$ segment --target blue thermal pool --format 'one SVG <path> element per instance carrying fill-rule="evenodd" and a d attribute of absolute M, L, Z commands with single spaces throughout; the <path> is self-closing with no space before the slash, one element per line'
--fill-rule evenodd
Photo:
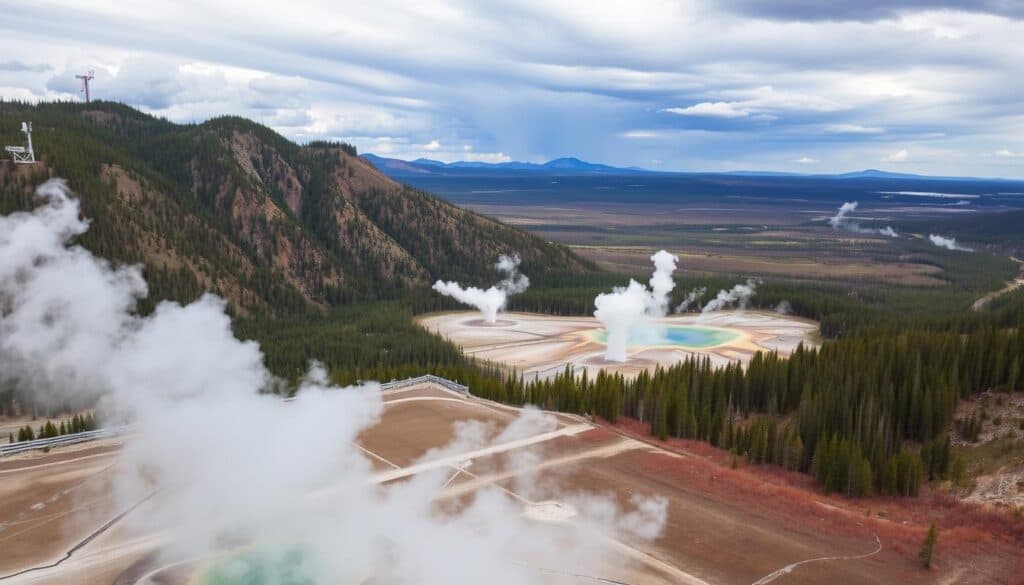
<path fill-rule="evenodd" d="M 233 555 L 214 563 L 203 571 L 197 580 L 192 581 L 196 585 L 316 585 L 315 580 L 309 576 L 306 556 L 299 548 L 291 548 L 283 551 L 251 550 Z"/>
<path fill-rule="evenodd" d="M 713 327 L 693 326 L 650 326 L 646 327 L 635 327 L 631 333 L 629 346 L 678 346 L 693 349 L 701 349 L 713 347 L 733 341 L 740 337 L 740 333 L 731 330 Z M 603 329 L 593 331 L 591 339 L 599 343 L 606 343 L 607 337 L 607 331 Z"/>

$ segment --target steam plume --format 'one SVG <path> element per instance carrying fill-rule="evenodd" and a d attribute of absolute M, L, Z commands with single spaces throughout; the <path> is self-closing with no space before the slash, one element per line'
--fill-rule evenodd
<path fill-rule="evenodd" d="M 439 517 L 433 505 L 452 468 L 418 474 L 409 480 L 378 487 L 369 460 L 352 444 L 361 431 L 378 421 L 384 405 L 376 385 L 334 388 L 323 368 L 315 364 L 300 383 L 297 399 L 289 404 L 261 391 L 272 381 L 257 343 L 235 339 L 223 300 L 209 294 L 188 305 L 162 301 L 148 317 L 131 312 L 147 291 L 138 266 L 116 267 L 68 240 L 86 231 L 88 223 L 79 218 L 79 205 L 60 181 L 49 181 L 37 191 L 45 203 L 35 210 L 0 217 L 0 370 L 15 387 L 56 399 L 103 395 L 105 411 L 137 423 L 138 431 L 125 445 L 117 493 L 126 508 L 154 485 L 161 487 L 157 496 L 125 518 L 137 528 L 170 533 L 174 559 L 210 556 L 225 542 L 251 542 L 260 547 L 295 546 L 306 555 L 294 580 L 312 583 L 361 583 L 367 581 L 400 585 L 483 582 L 507 585 L 542 582 L 536 566 L 578 570 L 602 558 L 600 533 L 622 530 L 645 538 L 659 533 L 665 517 L 665 500 L 643 499 L 627 514 L 606 498 L 582 498 L 580 518 L 586 529 L 561 532 L 524 519 L 520 505 L 495 489 L 483 489 L 460 510 Z M 498 437 L 499 441 L 554 424 L 551 415 L 530 411 Z M 453 446 L 466 443 L 481 434 L 459 427 Z"/>
<path fill-rule="evenodd" d="M 858 202 L 847 202 L 840 206 L 836 214 L 828 220 L 829 225 L 834 229 L 840 229 L 854 233 L 871 234 L 877 234 L 892 238 L 899 238 L 898 232 L 890 226 L 878 229 L 874 229 L 862 228 L 859 223 L 849 219 L 848 215 L 856 210 L 858 206 Z"/>
<path fill-rule="evenodd" d="M 787 315 L 793 312 L 791 303 L 787 300 L 783 300 L 778 303 L 774 309 L 776 313 L 783 315 Z"/>
<path fill-rule="evenodd" d="M 838 229 L 846 224 L 848 214 L 856 210 L 858 206 L 858 202 L 849 202 L 843 203 L 835 215 L 827 221 L 834 229 Z"/>
<path fill-rule="evenodd" d="M 705 287 L 698 287 L 689 292 L 682 302 L 676 306 L 674 313 L 681 313 L 685 312 L 701 298 L 702 298 L 708 289 Z"/>
<path fill-rule="evenodd" d="M 518 271 L 518 267 L 521 261 L 519 255 L 515 254 L 510 256 L 503 254 L 495 265 L 496 269 L 506 274 L 505 278 L 497 284 L 485 290 L 475 287 L 464 288 L 458 283 L 454 281 L 447 282 L 440 280 L 436 281 L 432 288 L 442 295 L 451 297 L 460 302 L 477 308 L 481 313 L 482 318 L 488 323 L 496 323 L 497 313 L 505 308 L 508 296 L 523 292 L 528 288 L 530 283 L 529 278 Z"/>
<path fill-rule="evenodd" d="M 670 295 L 675 286 L 673 275 L 679 258 L 662 249 L 651 257 L 655 269 L 649 282 L 651 290 L 650 301 L 647 308 L 647 315 L 654 317 L 663 317 L 667 314 Z"/>
<path fill-rule="evenodd" d="M 955 238 L 949 238 L 934 234 L 929 235 L 929 239 L 933 245 L 950 250 L 958 251 L 974 252 L 973 248 L 968 247 L 958 244 Z"/>
<path fill-rule="evenodd" d="M 632 279 L 626 287 L 616 287 L 612 293 L 601 293 L 595 299 L 595 316 L 605 327 L 607 333 L 605 358 L 610 361 L 627 362 L 627 350 L 630 338 L 635 328 L 643 324 L 646 317 L 664 317 L 668 311 L 669 295 L 675 285 L 672 275 L 675 269 L 678 258 L 663 249 L 651 257 L 655 269 L 649 282 L 650 289 Z"/>
<path fill-rule="evenodd" d="M 741 310 L 746 308 L 750 299 L 756 292 L 756 288 L 760 281 L 754 278 L 749 278 L 745 284 L 741 283 L 728 290 L 720 290 L 714 299 L 708 302 L 703 308 L 702 313 L 705 314 L 717 311 L 734 304 Z"/>

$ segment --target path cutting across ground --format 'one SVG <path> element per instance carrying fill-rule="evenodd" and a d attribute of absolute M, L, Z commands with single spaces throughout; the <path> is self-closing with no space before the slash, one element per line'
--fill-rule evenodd
<path fill-rule="evenodd" d="M 590 566 L 559 574 L 545 574 L 546 567 L 538 567 L 538 583 L 570 584 L 596 582 L 644 585 L 751 583 L 766 573 L 793 583 L 813 583 L 825 578 L 844 583 L 879 584 L 893 582 L 894 574 L 858 569 L 862 540 L 828 534 L 809 526 L 796 529 L 772 516 L 762 502 L 755 506 L 692 489 L 681 479 L 695 459 L 661 447 L 657 441 L 641 441 L 579 416 L 551 413 L 557 424 L 511 440 L 494 439 L 521 414 L 521 409 L 468 396 L 431 383 L 383 392 L 385 407 L 380 422 L 360 436 L 357 445 L 374 464 L 374 483 L 403 482 L 418 474 L 449 471 L 436 498 L 454 504 L 483 489 L 498 489 L 521 504 L 527 518 L 562 526 L 575 526 L 576 519 L 549 514 L 564 509 L 558 498 L 590 494 L 608 495 L 628 506 L 633 496 L 665 496 L 670 511 L 664 533 L 652 541 L 603 537 L 608 553 Z M 3 585 L 64 585 L 71 574 L 78 585 L 134 585 L 176 585 L 191 564 L 172 559 L 160 566 L 151 560 L 174 536 L 156 527 L 149 533 L 134 533 L 104 520 L 66 548 L 54 548 L 50 561 L 30 563 L 37 569 L 3 581 Z M 427 454 L 452 442 L 455 421 L 476 420 L 490 430 L 491 442 L 432 457 Z M 78 456 L 49 461 L 58 451 L 35 457 L 35 465 L 63 473 L 95 462 Z M 122 521 L 159 502 L 159 495 L 118 516 Z M 776 570 L 782 559 L 814 557 Z M 41 526 L 37 530 L 59 530 L 59 525 Z M 311 497 L 329 493 L 330 485 L 315 493 Z M 847 558 L 847 563 L 823 562 Z M 45 542 L 45 533 L 32 536 Z M 529 458 L 514 457 L 529 452 Z"/>

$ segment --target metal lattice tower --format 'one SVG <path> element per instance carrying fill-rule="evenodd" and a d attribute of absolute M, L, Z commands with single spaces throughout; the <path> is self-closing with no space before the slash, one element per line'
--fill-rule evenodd
<path fill-rule="evenodd" d="M 11 154 L 13 162 L 17 164 L 32 164 L 36 163 L 33 147 L 31 134 L 32 130 L 31 122 L 22 122 L 21 131 L 26 135 L 27 146 L 6 146 L 5 150 Z"/>
<path fill-rule="evenodd" d="M 90 70 L 89 72 L 83 75 L 76 75 L 76 78 L 82 80 L 82 88 L 81 92 L 84 93 L 86 103 L 90 103 L 90 92 L 89 83 L 94 77 L 94 71 Z"/>

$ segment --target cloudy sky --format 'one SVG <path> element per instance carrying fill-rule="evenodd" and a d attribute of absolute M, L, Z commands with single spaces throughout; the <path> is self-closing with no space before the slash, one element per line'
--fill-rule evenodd
<path fill-rule="evenodd" d="M 339 1 L 183 0 L 175 3 L 109 0 L 0 1 L 0 98 L 31 100 L 80 99 L 76 73 L 94 68 L 93 97 L 121 101 L 176 121 L 199 121 L 221 114 L 238 114 L 257 120 L 300 142 L 323 137 L 350 141 L 364 151 L 402 158 L 428 157 L 442 160 L 537 161 L 568 155 L 611 164 L 678 170 L 756 169 L 825 172 L 870 168 L 937 174 L 1024 177 L 1024 0 L 850 0 L 842 3 L 813 0 L 651 0 L 566 2 L 493 0 Z"/>

